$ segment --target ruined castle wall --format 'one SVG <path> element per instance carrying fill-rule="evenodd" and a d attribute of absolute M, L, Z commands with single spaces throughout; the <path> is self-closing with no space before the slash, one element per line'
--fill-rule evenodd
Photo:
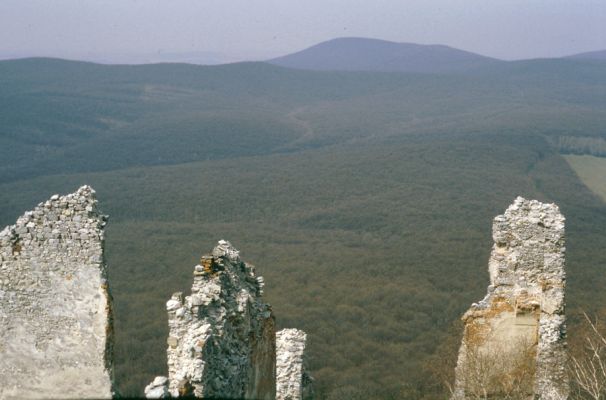
<path fill-rule="evenodd" d="M 64 196 L 56 195 L 19 218 L 15 225 L 9 226 L 0 232 L 0 399 L 53 398 L 110 398 L 112 394 L 111 335 L 111 313 L 103 251 L 105 217 L 98 213 L 94 192 L 90 187 L 84 186 L 75 193 Z"/>
<path fill-rule="evenodd" d="M 192 394 L 199 397 L 209 397 L 247 399 L 275 399 L 275 327 L 271 307 L 262 300 L 263 277 L 256 276 L 253 266 L 241 261 L 237 250 L 226 241 L 220 241 L 210 255 L 203 256 L 194 270 L 194 281 L 191 295 L 185 297 L 180 293 L 175 293 L 167 303 L 169 321 L 168 354 L 168 386 L 172 396 Z"/>
<path fill-rule="evenodd" d="M 534 395 L 542 399 L 565 399 L 568 395 L 568 383 L 565 370 L 565 335 L 564 296 L 565 281 L 564 260 L 564 219 L 556 205 L 531 201 L 518 197 L 505 213 L 494 218 L 493 231 L 494 244 L 489 262 L 490 283 L 486 297 L 478 303 L 474 303 L 464 316 L 465 328 L 456 371 L 455 398 L 460 399 L 475 397 L 480 393 L 496 396 L 504 395 L 513 396 Z"/>
<path fill-rule="evenodd" d="M 297 329 L 284 329 L 276 333 L 276 400 L 305 400 L 313 398 L 312 380 L 306 371 L 306 358 L 305 349 L 307 336 L 305 332 Z"/>

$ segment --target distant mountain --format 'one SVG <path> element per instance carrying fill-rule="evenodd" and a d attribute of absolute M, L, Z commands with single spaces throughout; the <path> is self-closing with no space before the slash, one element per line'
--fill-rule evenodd
<path fill-rule="evenodd" d="M 570 56 L 564 57 L 567 58 L 578 59 L 593 60 L 597 60 L 606 61 L 606 50 L 600 50 L 598 51 L 586 52 L 572 55 Z"/>
<path fill-rule="evenodd" d="M 375 39 L 359 38 L 340 38 L 321 43 L 301 51 L 295 53 L 270 60 L 268 62 L 279 66 L 302 69 L 319 70 L 364 71 L 439 73 L 460 72 L 498 62 L 499 60 L 442 45 L 423 45 L 408 43 L 399 43 Z"/>

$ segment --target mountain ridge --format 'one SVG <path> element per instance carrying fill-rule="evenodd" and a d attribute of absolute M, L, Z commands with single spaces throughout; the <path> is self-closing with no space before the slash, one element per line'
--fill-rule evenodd
<path fill-rule="evenodd" d="M 349 37 L 328 40 L 294 53 L 266 61 L 275 65 L 293 68 L 317 70 L 367 71 L 388 72 L 408 72 L 439 73 L 462 72 L 502 61 L 497 59 L 439 44 L 426 45 L 411 43 L 401 43 L 377 39 Z"/>
<path fill-rule="evenodd" d="M 147 54 L 124 54 L 112 60 L 111 55 L 81 56 L 21 54 L 17 53 L 0 54 L 0 62 L 6 62 L 30 60 L 60 60 L 110 66 L 139 66 L 163 64 L 178 64 L 207 67 L 234 64 L 271 64 L 277 66 L 307 70 L 326 71 L 393 72 L 438 73 L 458 72 L 481 67 L 485 64 L 503 64 L 542 59 L 561 60 L 569 59 L 606 61 L 606 49 L 587 51 L 561 56 L 534 56 L 510 60 L 506 60 L 442 44 L 423 44 L 411 42 L 399 42 L 383 39 L 363 37 L 339 37 L 326 40 L 296 51 L 290 52 L 284 55 L 268 59 L 226 56 L 220 53 L 203 51 L 181 52 L 167 52 L 151 55 Z M 379 57 L 374 59 L 368 56 Z"/>

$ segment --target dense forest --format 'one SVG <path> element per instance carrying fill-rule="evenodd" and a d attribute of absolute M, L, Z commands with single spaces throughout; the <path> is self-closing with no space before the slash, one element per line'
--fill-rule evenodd
<path fill-rule="evenodd" d="M 211 67 L 172 64 L 139 66 L 108 66 L 48 59 L 27 59 L 0 63 L 0 225 L 11 224 L 19 214 L 55 193 L 69 193 L 85 182 L 96 189 L 102 210 L 110 215 L 106 246 L 116 317 L 116 377 L 121 393 L 136 397 L 155 375 L 165 374 L 167 322 L 164 304 L 173 292 L 190 289 L 193 267 L 201 254 L 210 251 L 218 239 L 229 239 L 266 279 L 266 298 L 273 306 L 279 327 L 299 327 L 308 333 L 311 370 L 320 399 L 402 398 L 419 399 L 444 398 L 444 389 L 434 375 L 436 360 L 450 366 L 459 331 L 452 327 L 469 304 L 483 298 L 488 280 L 487 261 L 491 246 L 492 217 L 503 212 L 517 195 L 558 203 L 567 219 L 568 306 L 572 336 L 580 309 L 595 313 L 606 306 L 606 252 L 606 204 L 582 182 L 560 152 L 599 147 L 606 138 L 606 63 L 580 60 L 541 60 L 493 64 L 470 72 L 443 74 L 299 71 L 255 62 Z"/>

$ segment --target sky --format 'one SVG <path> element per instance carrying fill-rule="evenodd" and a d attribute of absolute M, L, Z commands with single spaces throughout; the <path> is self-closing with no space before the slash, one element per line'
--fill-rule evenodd
<path fill-rule="evenodd" d="M 339 37 L 365 37 L 424 44 L 443 44 L 485 55 L 509 60 L 542 57 L 554 57 L 588 51 L 606 49 L 606 0 L 308 0 L 0 0 L 0 56 L 4 58 L 15 56 L 53 56 L 77 59 L 95 59 L 144 55 L 167 56 L 178 53 L 199 53 L 198 56 L 236 61 L 265 59 L 297 51 L 326 40 Z"/>

